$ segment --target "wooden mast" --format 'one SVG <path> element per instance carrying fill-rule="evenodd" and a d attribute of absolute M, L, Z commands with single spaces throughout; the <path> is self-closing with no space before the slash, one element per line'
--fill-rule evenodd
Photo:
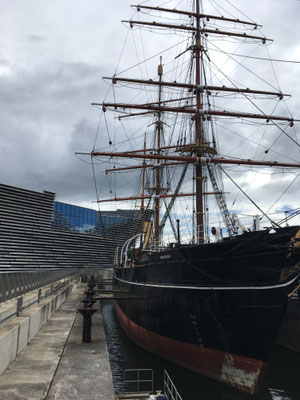
<path fill-rule="evenodd" d="M 160 160 L 158 157 L 157 161 L 156 176 L 155 202 L 155 233 L 154 237 L 158 244 L 159 241 L 159 235 L 160 213 L 160 204 L 161 182 L 161 175 Z M 156 122 L 157 142 L 157 154 L 160 154 L 161 140 L 161 128 L 162 124 L 161 117 L 161 109 L 158 112 L 158 118 Z M 160 63 L 158 69 L 159 83 L 163 82 L 162 81 L 163 70 L 162 61 L 162 57 L 160 57 Z M 162 88 L 161 83 L 159 87 L 158 105 L 161 106 Z"/>
<path fill-rule="evenodd" d="M 196 216 L 196 232 L 197 243 L 203 242 L 204 238 L 204 225 L 203 202 L 203 169 L 201 163 L 196 163 L 195 170 L 195 178 L 196 200 L 195 208 Z M 195 82 L 196 86 L 201 86 L 201 69 L 200 65 L 201 51 L 200 20 L 199 16 L 200 12 L 200 6 L 199 4 L 200 0 L 196 0 L 196 15 L 197 13 L 196 22 L 195 45 Z M 201 99 L 201 95 L 200 91 L 196 91 L 196 107 L 195 130 L 196 146 L 200 149 L 202 149 L 203 135 L 202 125 L 202 121 L 199 110 L 200 111 L 202 107 Z M 200 150 L 200 154 L 196 154 L 200 157 L 203 157 L 202 150 Z"/>
<path fill-rule="evenodd" d="M 144 158 L 143 165 L 142 183 L 142 191 L 141 198 L 142 196 L 141 207 L 141 215 L 143 218 L 145 209 L 144 203 L 145 195 L 145 182 L 146 164 L 145 160 Z M 144 138 L 144 154 L 146 154 L 146 133 L 145 131 Z"/>
<path fill-rule="evenodd" d="M 142 180 L 142 184 L 141 203 L 141 210 L 140 210 L 142 226 L 142 232 L 145 233 L 144 219 L 145 209 L 145 183 L 146 165 L 146 161 L 144 158 L 143 163 Z M 144 138 L 144 154 L 146 154 L 146 133 L 145 131 Z M 141 236 L 140 241 L 140 250 L 142 250 L 144 243 L 144 241 Z M 98 200 L 98 202 L 102 202 L 100 201 Z"/>

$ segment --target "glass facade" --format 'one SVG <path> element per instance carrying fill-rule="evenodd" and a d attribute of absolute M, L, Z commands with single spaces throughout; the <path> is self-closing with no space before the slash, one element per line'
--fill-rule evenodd
<path fill-rule="evenodd" d="M 96 231 L 104 227 L 108 227 L 117 224 L 123 223 L 128 221 L 131 217 L 127 217 L 118 215 L 118 212 L 114 212 L 108 213 L 111 215 L 102 215 L 99 217 L 98 211 L 91 209 L 83 207 L 60 202 L 56 201 L 54 204 L 53 220 L 52 223 L 56 229 L 76 231 L 79 232 L 87 232 Z"/>
<path fill-rule="evenodd" d="M 109 216 L 101 215 L 101 217 L 100 219 L 98 215 L 97 218 L 99 219 L 98 222 L 98 227 L 104 227 L 111 226 L 117 224 L 124 223 L 122 222 L 127 222 L 129 218 L 128 217 L 112 216 L 113 215 Z"/>
<path fill-rule="evenodd" d="M 92 230 L 96 228 L 96 222 L 98 217 L 96 210 L 86 208 L 56 201 L 54 204 L 54 217 L 55 221 L 59 223 L 63 227 L 79 231 L 80 232 L 86 232 Z"/>

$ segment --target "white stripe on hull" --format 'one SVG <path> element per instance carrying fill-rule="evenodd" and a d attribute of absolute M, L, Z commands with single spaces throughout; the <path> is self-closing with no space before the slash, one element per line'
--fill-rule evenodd
<path fill-rule="evenodd" d="M 287 282 L 282 284 L 263 286 L 192 286 L 178 285 L 166 284 L 146 283 L 142 283 L 124 280 L 119 278 L 114 273 L 114 277 L 119 281 L 128 284 L 138 286 L 148 287 L 152 287 L 164 289 L 176 289 L 199 290 L 227 290 L 250 290 L 248 291 L 257 290 L 266 290 L 277 289 L 282 288 L 288 286 L 294 282 L 298 277 L 298 276 Z"/>

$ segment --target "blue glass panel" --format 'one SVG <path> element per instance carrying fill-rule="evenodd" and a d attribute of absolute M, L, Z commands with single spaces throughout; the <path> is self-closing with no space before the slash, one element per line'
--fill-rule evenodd
<path fill-rule="evenodd" d="M 62 214 L 65 221 L 75 227 L 76 227 L 82 231 L 108 226 L 112 226 L 114 224 L 119 224 L 127 222 L 130 219 L 127 217 L 119 217 L 113 214 L 111 215 L 104 215 L 100 217 L 96 210 L 64 203 L 60 202 L 54 202 L 53 209 Z"/>

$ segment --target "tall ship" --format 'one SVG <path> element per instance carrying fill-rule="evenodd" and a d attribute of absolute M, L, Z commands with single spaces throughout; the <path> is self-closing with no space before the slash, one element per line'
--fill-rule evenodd
<path fill-rule="evenodd" d="M 271 39 L 262 34 L 260 26 L 227 1 L 228 11 L 215 1 L 194 0 L 158 2 L 154 0 L 132 6 L 134 17 L 123 22 L 127 29 L 126 41 L 132 40 L 124 69 L 105 78 L 110 94 L 102 103 L 92 103 L 102 111 L 101 148 L 94 148 L 91 154 L 94 166 L 100 165 L 102 172 L 108 176 L 108 198 L 99 198 L 100 212 L 105 202 L 132 202 L 139 215 L 139 224 L 134 236 L 116 249 L 114 275 L 115 285 L 131 295 L 127 298 L 115 299 L 115 308 L 120 324 L 128 336 L 139 346 L 177 364 L 246 392 L 256 393 L 263 378 L 269 356 L 286 309 L 288 297 L 299 285 L 300 263 L 300 243 L 299 208 L 284 210 L 281 202 L 290 187 L 294 189 L 294 200 L 298 197 L 295 183 L 299 173 L 299 144 L 297 140 L 297 121 L 290 114 L 286 101 L 290 97 L 278 88 L 276 76 L 269 82 L 260 76 L 267 69 L 259 67 L 259 61 L 265 61 Z M 269 59 L 267 78 L 273 76 L 273 63 Z M 134 193 L 128 194 L 128 187 L 133 187 Z"/>

